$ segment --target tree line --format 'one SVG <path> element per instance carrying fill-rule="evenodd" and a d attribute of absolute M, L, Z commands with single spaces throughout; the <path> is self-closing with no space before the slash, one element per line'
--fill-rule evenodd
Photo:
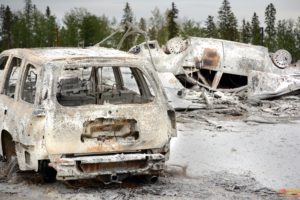
<path fill-rule="evenodd" d="M 58 25 L 57 18 L 51 11 L 49 6 L 44 12 L 37 9 L 31 0 L 25 0 L 25 4 L 23 9 L 13 13 L 8 5 L 0 4 L 0 51 L 11 48 L 45 47 L 62 46 L 90 46 L 95 44 L 114 32 L 120 27 L 123 27 L 123 32 L 121 31 L 103 45 L 109 47 L 116 47 L 125 32 L 129 29 L 127 22 L 134 24 L 148 33 L 150 39 L 156 39 L 160 44 L 164 44 L 169 39 L 178 36 L 185 38 L 189 36 L 202 37 L 209 37 L 266 46 L 271 53 L 279 49 L 286 49 L 292 54 L 294 62 L 300 58 L 300 15 L 297 20 L 287 19 L 276 20 L 276 16 L 277 10 L 271 2 L 265 9 L 265 14 L 263 22 L 255 12 L 250 20 L 243 19 L 239 27 L 236 15 L 232 12 L 229 0 L 223 0 L 216 17 L 209 15 L 203 24 L 197 21 L 185 18 L 179 18 L 179 10 L 173 2 L 170 8 L 163 12 L 157 7 L 151 11 L 151 17 L 148 19 L 142 18 L 136 19 L 129 3 L 125 3 L 122 19 L 119 21 L 114 18 L 110 20 L 106 15 L 99 16 L 92 14 L 87 10 L 83 8 L 75 8 L 65 13 L 62 26 Z M 143 41 L 142 38 L 135 36 L 130 36 L 125 41 L 122 47 L 123 50 L 127 50 L 131 47 Z"/>

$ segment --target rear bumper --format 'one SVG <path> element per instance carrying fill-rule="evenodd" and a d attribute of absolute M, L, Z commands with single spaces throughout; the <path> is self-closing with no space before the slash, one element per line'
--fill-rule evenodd
<path fill-rule="evenodd" d="M 162 169 L 163 171 L 165 160 L 165 156 L 161 154 L 157 153 L 158 154 L 118 154 L 112 155 L 90 156 L 75 157 L 69 158 L 64 158 L 54 159 L 48 164 L 55 168 L 57 172 L 57 180 L 70 180 L 81 179 L 96 178 L 97 176 L 106 175 L 115 176 L 128 174 L 126 175 L 158 174 Z"/>

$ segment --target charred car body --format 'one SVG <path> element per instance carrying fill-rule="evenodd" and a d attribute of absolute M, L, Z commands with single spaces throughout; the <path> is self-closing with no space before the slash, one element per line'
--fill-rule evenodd
<path fill-rule="evenodd" d="M 291 64 L 292 59 L 290 54 L 285 50 L 279 50 L 275 53 L 271 53 L 265 47 L 211 38 L 203 38 L 191 37 L 185 40 L 178 38 L 174 38 L 168 41 L 165 46 L 160 47 L 156 40 L 143 43 L 130 49 L 131 53 L 141 55 L 150 59 L 148 51 L 148 45 L 149 45 L 153 61 L 157 66 L 157 71 L 165 73 L 172 73 L 181 82 L 184 87 L 197 89 L 201 86 L 213 91 L 227 89 L 234 89 L 243 87 L 247 87 L 248 91 L 248 97 L 262 99 L 267 98 L 271 98 L 299 90 L 300 88 L 300 68 L 295 64 Z M 171 80 L 162 80 L 163 83 Z"/>
<path fill-rule="evenodd" d="M 97 177 L 105 182 L 119 181 L 130 175 L 157 175 L 164 167 L 164 163 L 168 159 L 170 138 L 176 135 L 175 113 L 169 106 L 156 72 L 148 61 L 140 57 L 120 51 L 110 49 L 93 47 L 85 49 L 77 48 L 31 49 L 15 49 L 4 51 L 0 56 L 2 75 L 0 102 L 0 114 L 1 144 L 0 153 L 4 159 L 9 160 L 16 156 L 20 170 L 34 170 L 42 173 L 50 179 L 55 174 L 57 179 L 64 180 L 91 178 Z"/>

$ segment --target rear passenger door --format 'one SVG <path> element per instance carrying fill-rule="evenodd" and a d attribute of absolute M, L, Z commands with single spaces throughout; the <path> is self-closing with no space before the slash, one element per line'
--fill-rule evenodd
<path fill-rule="evenodd" d="M 20 86 L 20 102 L 23 103 L 31 108 L 32 108 L 35 103 L 37 87 L 37 82 L 38 74 L 37 69 L 33 64 L 27 63 L 25 67 L 25 70 L 22 76 L 22 82 Z"/>
<path fill-rule="evenodd" d="M 1 88 L 0 101 L 0 117 L 1 123 L 0 127 L 2 131 L 4 129 L 12 133 L 15 128 L 16 127 L 11 124 L 16 123 L 14 119 L 17 113 L 18 114 L 19 114 L 17 110 L 15 110 L 15 106 L 17 95 L 18 86 L 20 75 L 22 63 L 22 59 L 19 58 L 11 55 L 7 62 L 4 70 L 2 76 Z"/>
<path fill-rule="evenodd" d="M 39 76 L 38 69 L 35 65 L 28 62 L 23 62 L 25 63 L 20 76 L 18 95 L 14 108 L 16 112 L 21 112 L 21 114 L 16 116 L 16 121 L 18 121 L 18 141 L 24 145 L 34 145 L 32 136 L 35 129 L 34 127 L 38 124 L 37 121 L 32 122 L 35 117 L 33 113 L 35 106 L 37 103 L 37 88 L 38 84 L 37 83 Z"/>
<path fill-rule="evenodd" d="M 3 102 L 2 94 L 1 93 L 3 86 L 5 78 L 5 73 L 6 65 L 8 64 L 9 56 L 10 55 L 2 55 L 0 58 L 0 89 L 1 87 L 0 96 L 0 131 L 2 130 L 4 117 L 5 103 L 6 102 Z"/>

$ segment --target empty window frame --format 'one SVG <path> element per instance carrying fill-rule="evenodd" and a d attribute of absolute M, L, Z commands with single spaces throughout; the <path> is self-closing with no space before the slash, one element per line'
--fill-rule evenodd
<path fill-rule="evenodd" d="M 144 75 L 139 69 L 128 67 L 85 67 L 87 68 L 65 69 L 58 81 L 57 99 L 60 104 L 64 106 L 77 106 L 91 104 L 138 104 L 150 102 L 153 100 L 154 96 Z"/>
<path fill-rule="evenodd" d="M 22 60 L 19 58 L 13 57 L 10 63 L 10 64 L 6 78 L 4 86 L 4 94 L 14 99 L 15 93 L 16 86 L 20 71 L 21 71 L 21 64 Z"/>
<path fill-rule="evenodd" d="M 34 104 L 36 93 L 37 72 L 36 67 L 30 64 L 29 63 L 26 67 L 25 75 L 24 78 L 23 87 L 21 91 L 21 96 L 22 100 L 23 100 L 29 103 Z"/>

